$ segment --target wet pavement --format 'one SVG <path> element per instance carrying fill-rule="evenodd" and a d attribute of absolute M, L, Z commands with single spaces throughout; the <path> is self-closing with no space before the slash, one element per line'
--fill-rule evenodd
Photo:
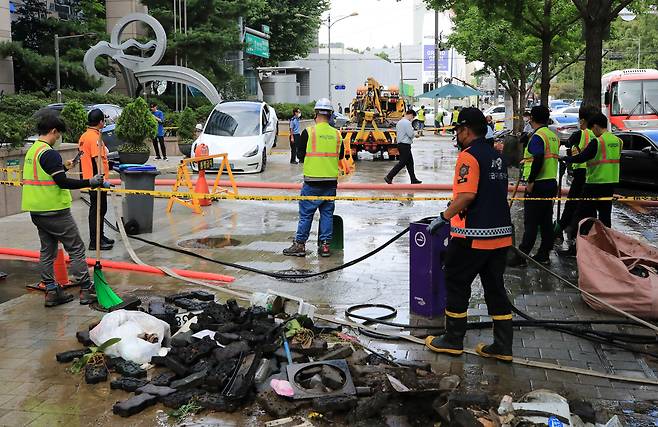
<path fill-rule="evenodd" d="M 10 274 L 0 285 L 0 378 L 0 425 L 163 425 L 160 404 L 126 420 L 111 414 L 112 403 L 127 397 L 124 392 L 109 389 L 109 383 L 86 385 L 82 376 L 69 373 L 55 361 L 55 353 L 79 347 L 74 334 L 103 315 L 75 302 L 59 307 L 45 310 L 40 293 L 26 293 L 24 285 L 38 281 L 37 263 L 20 260 L 0 259 L 0 270 Z M 297 203 L 274 201 L 216 201 L 199 216 L 177 204 L 170 214 L 165 213 L 166 200 L 155 201 L 154 232 L 141 237 L 217 259 L 269 271 L 305 270 L 314 272 L 327 270 L 374 250 L 416 220 L 438 214 L 448 202 L 337 202 L 336 211 L 344 220 L 345 249 L 326 259 L 316 254 L 317 219 L 304 258 L 285 257 L 280 253 L 293 239 L 297 223 Z M 323 312 L 340 314 L 353 304 L 380 303 L 393 305 L 398 311 L 397 322 L 422 321 L 409 313 L 409 238 L 407 234 L 382 251 L 355 266 L 317 278 L 288 282 L 160 249 L 132 239 L 131 243 L 139 257 L 149 264 L 227 274 L 237 278 L 230 288 L 251 291 L 275 290 L 293 294 L 318 306 Z M 430 361 L 435 371 L 460 375 L 465 390 L 483 390 L 493 396 L 512 394 L 515 398 L 532 389 L 548 388 L 569 398 L 580 397 L 614 413 L 621 413 L 638 425 L 657 425 L 654 400 L 658 398 L 658 387 L 619 382 L 587 376 L 498 363 L 469 355 L 456 358 L 434 354 L 417 345 L 400 341 L 382 341 L 365 338 L 363 343 L 401 358 Z M 658 379 L 658 364 L 655 359 L 618 350 L 558 332 L 535 328 L 515 330 L 515 356 L 614 374 Z M 615 316 L 595 312 L 584 304 L 577 291 L 536 268 L 508 268 L 505 280 L 516 307 L 536 318 L 582 320 L 609 319 Z M 424 137 L 413 146 L 417 177 L 426 183 L 450 183 L 457 153 L 448 137 Z M 105 269 L 108 282 L 121 295 L 153 296 L 170 294 L 187 287 L 173 278 Z M 658 209 L 653 208 L 642 214 L 626 206 L 614 205 L 613 226 L 627 234 L 655 245 Z M 38 250 L 38 237 L 28 215 L 21 214 L 0 219 L 0 246 Z M 238 181 L 300 182 L 302 165 L 289 165 L 287 153 L 274 150 L 264 174 L 237 176 Z M 268 418 L 254 405 L 234 414 L 217 413 L 193 418 L 196 425 L 260 425 Z M 393 162 L 364 160 L 357 163 L 357 173 L 348 179 L 353 182 L 380 183 Z M 474 286 L 468 320 L 489 320 L 479 279 Z M 576 260 L 562 260 L 553 255 L 551 270 L 576 282 Z M 72 210 L 85 241 L 87 237 L 87 206 L 78 200 Z M 108 232 L 117 242 L 114 249 L 103 253 L 105 259 L 130 261 L 116 233 Z M 489 329 L 468 332 L 465 345 L 473 348 L 478 341 L 492 339 Z M 522 228 L 522 203 L 516 202 L 511 210 L 519 239 Z M 241 189 L 240 194 L 292 194 L 277 190 Z M 630 333 L 647 333 L 639 328 L 617 325 L 612 329 Z M 403 191 L 396 194 L 444 196 L 448 193 Z M 408 182 L 406 171 L 401 171 L 394 182 Z M 177 159 L 170 159 L 165 166 L 173 173 Z M 375 192 L 352 192 L 341 195 L 375 195 Z M 227 295 L 217 291 L 218 298 L 225 300 Z M 112 208 L 107 217 L 114 223 Z M 646 350 L 658 352 L 658 345 Z"/>

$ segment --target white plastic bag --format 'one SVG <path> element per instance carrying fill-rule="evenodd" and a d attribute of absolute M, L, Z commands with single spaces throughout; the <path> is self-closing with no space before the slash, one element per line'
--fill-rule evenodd
<path fill-rule="evenodd" d="M 168 344 L 170 337 L 170 328 L 167 323 L 143 312 L 135 311 L 118 310 L 105 315 L 97 326 L 90 331 L 90 338 L 97 346 L 112 338 L 121 338 L 120 342 L 108 348 L 105 353 L 111 356 L 119 356 L 127 360 L 142 364 L 150 362 L 152 356 L 157 355 L 163 344 Z M 159 339 L 155 344 L 138 337 L 143 334 L 155 334 Z"/>

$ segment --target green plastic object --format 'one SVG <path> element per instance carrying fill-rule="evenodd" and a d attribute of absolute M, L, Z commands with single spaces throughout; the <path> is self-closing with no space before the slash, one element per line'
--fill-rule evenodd
<path fill-rule="evenodd" d="M 104 276 L 100 262 L 97 262 L 94 268 L 94 284 L 98 302 L 103 308 L 108 309 L 123 302 L 123 300 L 112 290 Z"/>
<path fill-rule="evenodd" d="M 330 250 L 343 250 L 344 246 L 344 239 L 343 222 L 342 217 L 337 215 L 333 215 L 333 230 L 332 239 L 330 243 Z M 320 243 L 319 236 L 318 238 L 318 246 Z M 319 234 L 319 226 L 318 228 L 318 236 Z"/>

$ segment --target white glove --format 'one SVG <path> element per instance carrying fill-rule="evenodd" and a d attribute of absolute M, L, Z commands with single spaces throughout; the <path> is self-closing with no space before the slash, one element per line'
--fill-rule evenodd
<path fill-rule="evenodd" d="M 436 234 L 436 233 L 443 225 L 448 224 L 449 224 L 449 221 L 443 216 L 443 212 L 441 212 L 427 227 L 427 231 L 431 234 Z"/>

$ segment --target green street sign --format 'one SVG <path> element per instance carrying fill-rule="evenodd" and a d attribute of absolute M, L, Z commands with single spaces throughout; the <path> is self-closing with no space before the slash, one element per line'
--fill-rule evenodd
<path fill-rule="evenodd" d="M 245 38 L 246 48 L 245 53 L 265 58 L 269 58 L 269 40 L 265 39 L 249 33 L 245 33 Z"/>
<path fill-rule="evenodd" d="M 263 24 L 262 27 L 262 32 L 266 34 L 270 34 L 270 26 L 268 25 Z"/>

